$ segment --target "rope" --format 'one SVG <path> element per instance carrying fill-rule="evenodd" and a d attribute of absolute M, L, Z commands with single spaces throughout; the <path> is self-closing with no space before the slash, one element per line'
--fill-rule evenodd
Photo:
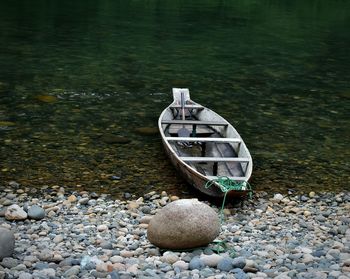
<path fill-rule="evenodd" d="M 205 188 L 209 188 L 214 185 L 218 184 L 220 189 L 224 194 L 223 202 L 220 210 L 220 214 L 221 226 L 223 223 L 224 216 L 223 212 L 227 194 L 231 191 L 233 190 L 238 191 L 249 191 L 249 198 L 253 197 L 252 196 L 252 192 L 253 192 L 251 185 L 246 181 L 239 182 L 230 178 L 226 176 L 222 176 L 215 179 L 207 181 L 205 185 Z M 225 251 L 229 251 L 229 253 L 231 257 L 235 257 L 235 252 L 233 248 L 229 250 L 226 244 L 227 240 L 217 240 L 213 242 L 216 243 L 216 247 L 212 249 L 214 250 L 218 253 Z"/>
<path fill-rule="evenodd" d="M 238 191 L 249 191 L 249 199 L 250 197 L 251 199 L 253 190 L 252 190 L 251 186 L 247 181 L 243 181 L 239 182 L 230 178 L 226 176 L 221 176 L 217 178 L 207 181 L 205 185 L 205 188 L 209 188 L 214 185 L 218 184 L 220 189 L 224 194 L 223 202 L 221 208 L 221 218 L 223 215 L 223 211 L 226 199 L 227 194 L 231 191 L 233 190 Z"/>

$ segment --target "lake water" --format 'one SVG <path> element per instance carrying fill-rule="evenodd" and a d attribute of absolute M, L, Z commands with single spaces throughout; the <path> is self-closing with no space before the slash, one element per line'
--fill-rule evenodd
<path fill-rule="evenodd" d="M 59 185 L 74 190 L 88 190 L 110 193 L 116 196 L 129 192 L 137 195 L 154 190 L 180 195 L 191 195 L 190 190 L 166 158 L 157 129 L 157 120 L 160 113 L 172 100 L 171 87 L 188 87 L 194 100 L 215 110 L 235 126 L 245 141 L 253 157 L 254 169 L 251 183 L 256 190 L 283 191 L 290 189 L 304 192 L 349 189 L 349 166 L 350 38 L 350 1 L 205 1 L 85 1 L 12 1 L 5 0 L 0 2 L 0 181 L 3 186 L 13 180 L 27 187 L 37 189 Z"/>

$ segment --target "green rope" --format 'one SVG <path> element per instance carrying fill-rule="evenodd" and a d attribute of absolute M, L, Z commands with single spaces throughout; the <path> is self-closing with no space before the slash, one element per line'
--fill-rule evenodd
<path fill-rule="evenodd" d="M 252 196 L 253 191 L 251 186 L 247 181 L 243 181 L 239 182 L 230 178 L 225 176 L 222 176 L 215 179 L 207 181 L 206 185 L 205 183 L 205 188 L 209 188 L 214 185 L 218 184 L 220 189 L 224 194 L 223 202 L 220 211 L 220 215 L 221 225 L 223 224 L 224 214 L 223 212 L 227 194 L 231 191 L 249 191 L 249 198 L 253 197 Z M 228 249 L 226 244 L 226 240 L 220 241 L 221 240 L 217 240 L 213 242 L 216 243 L 216 247 L 212 249 L 217 251 L 216 252 L 218 253 L 223 252 L 228 250 L 231 257 L 235 257 L 235 253 L 234 249 Z"/>
<path fill-rule="evenodd" d="M 221 218 L 222 216 L 227 194 L 231 191 L 249 191 L 249 195 L 250 199 L 252 196 L 252 192 L 253 192 L 250 184 L 246 181 L 238 181 L 228 178 L 230 177 L 225 176 L 221 176 L 217 178 L 212 180 L 207 181 L 205 185 L 205 188 L 209 188 L 214 185 L 218 184 L 220 189 L 224 194 L 223 202 L 221 208 Z"/>

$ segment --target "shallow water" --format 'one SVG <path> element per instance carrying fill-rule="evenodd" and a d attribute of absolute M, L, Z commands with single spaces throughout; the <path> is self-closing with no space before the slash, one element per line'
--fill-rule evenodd
<path fill-rule="evenodd" d="M 83 189 L 111 193 L 117 197 L 124 192 L 139 194 L 152 190 L 165 190 L 172 194 L 185 195 L 190 190 L 165 157 L 159 136 L 156 130 L 158 115 L 171 101 L 171 87 L 188 87 L 194 100 L 213 109 L 232 123 L 240 133 L 251 152 L 254 162 L 252 184 L 256 189 L 279 191 L 294 189 L 300 191 L 349 189 L 349 147 L 350 51 L 350 31 L 349 1 L 86 1 L 5 1 L 0 1 L 0 180 L 4 185 L 13 180 L 29 187 L 38 187 L 59 185 L 76 190 Z"/>

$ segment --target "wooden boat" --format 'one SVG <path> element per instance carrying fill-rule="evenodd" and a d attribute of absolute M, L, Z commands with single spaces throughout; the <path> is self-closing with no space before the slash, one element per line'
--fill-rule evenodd
<path fill-rule="evenodd" d="M 171 161 L 175 167 L 187 181 L 191 185 L 201 192 L 212 197 L 223 197 L 225 193 L 222 190 L 219 182 L 219 178 L 226 178 L 237 183 L 240 187 L 229 192 L 227 196 L 244 196 L 249 192 L 248 185 L 248 181 L 252 172 L 252 159 L 250 153 L 241 137 L 233 126 L 225 119 L 213 111 L 191 100 L 189 90 L 184 88 L 173 88 L 173 101 L 161 114 L 158 121 L 158 125 L 165 150 Z M 208 188 L 208 182 L 213 184 Z"/>

